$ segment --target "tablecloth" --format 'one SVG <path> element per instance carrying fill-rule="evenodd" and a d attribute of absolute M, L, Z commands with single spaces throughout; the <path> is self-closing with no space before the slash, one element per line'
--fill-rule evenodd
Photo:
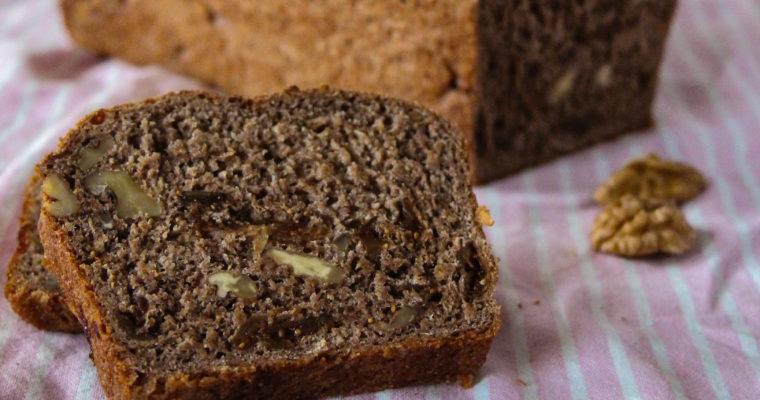
<path fill-rule="evenodd" d="M 490 209 L 496 224 L 486 232 L 500 263 L 501 276 L 496 296 L 502 308 L 503 325 L 473 389 L 465 390 L 454 384 L 423 386 L 355 397 L 369 399 L 760 399 L 760 96 L 760 3 L 756 0 L 681 0 L 667 48 L 655 105 L 656 127 L 606 143 L 475 190 L 479 201 Z M 55 146 L 59 137 L 88 111 L 182 88 L 200 88 L 200 84 L 156 67 L 138 67 L 113 59 L 99 58 L 74 46 L 66 35 L 55 0 L 2 0 L 0 4 L 0 283 L 4 286 L 6 266 L 15 247 L 22 192 L 34 163 Z M 623 259 L 592 252 L 587 235 L 598 209 L 591 196 L 595 187 L 629 158 L 650 152 L 696 165 L 711 180 L 707 192 L 683 208 L 688 219 L 699 232 L 698 248 L 685 256 L 639 260 Z M 16 317 L 3 297 L 0 301 L 0 399 L 104 399 L 85 339 L 78 335 L 40 332 Z"/>

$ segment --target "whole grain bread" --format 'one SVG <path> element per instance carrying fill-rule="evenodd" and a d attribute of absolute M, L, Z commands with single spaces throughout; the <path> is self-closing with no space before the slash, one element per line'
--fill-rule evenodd
<path fill-rule="evenodd" d="M 386 97 L 328 90 L 292 91 L 251 100 L 188 91 L 93 113 L 81 121 L 38 166 L 44 178 L 40 232 L 51 270 L 59 277 L 69 307 L 75 312 L 92 347 L 92 356 L 105 392 L 112 399 L 235 399 L 310 398 L 456 379 L 467 385 L 482 364 L 499 325 L 499 308 L 493 297 L 498 270 L 482 230 L 459 129 L 420 106 Z"/>
<path fill-rule="evenodd" d="M 55 276 L 44 267 L 44 254 L 37 228 L 41 205 L 40 191 L 42 182 L 39 176 L 35 173 L 32 177 L 25 192 L 19 229 L 17 249 L 8 266 L 6 283 L 4 293 L 12 308 L 21 318 L 39 329 L 54 331 L 71 332 L 82 332 L 76 319 L 64 305 L 60 286 Z"/>
<path fill-rule="evenodd" d="M 65 21 L 74 41 L 99 53 L 117 56 L 139 64 L 156 63 L 196 77 L 233 93 L 251 96 L 276 91 L 291 85 L 314 87 L 324 84 L 344 88 L 377 92 L 418 101 L 458 124 L 469 139 L 476 180 L 485 182 L 625 132 L 649 127 L 658 69 L 676 0 L 431 0 L 415 1 L 273 0 L 264 2 L 208 0 L 124 1 L 98 0 L 62 0 Z"/>

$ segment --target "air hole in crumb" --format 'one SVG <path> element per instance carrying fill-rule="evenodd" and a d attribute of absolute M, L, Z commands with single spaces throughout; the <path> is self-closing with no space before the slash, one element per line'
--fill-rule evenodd
<path fill-rule="evenodd" d="M 144 385 L 147 381 L 148 379 L 148 375 L 142 372 L 138 371 L 137 374 L 137 378 L 135 382 L 135 384 L 140 386 Z"/>
<path fill-rule="evenodd" d="M 442 294 L 439 292 L 435 292 L 431 294 L 429 300 L 431 302 L 437 303 L 441 301 L 442 299 Z"/>
<path fill-rule="evenodd" d="M 149 307 L 149 303 L 147 299 L 143 296 L 137 295 L 139 296 L 135 296 L 135 302 L 139 309 L 144 313 L 148 311 Z"/>
<path fill-rule="evenodd" d="M 75 188 L 75 180 L 73 176 L 68 176 L 64 177 L 65 182 L 66 181 L 70 188 Z"/>
<path fill-rule="evenodd" d="M 403 289 L 395 287 L 391 287 L 389 290 L 389 293 L 393 299 L 399 300 L 404 298 Z"/>
<path fill-rule="evenodd" d="M 294 196 L 304 198 L 308 205 L 308 197 L 309 193 L 305 190 L 301 188 L 295 188 L 293 191 Z"/>
<path fill-rule="evenodd" d="M 158 139 L 154 141 L 153 152 L 162 154 L 166 154 L 167 143 L 166 140 L 162 139 Z"/>
<path fill-rule="evenodd" d="M 122 241 L 127 239 L 129 235 L 129 231 L 126 229 L 118 229 L 116 233 L 118 239 Z"/>
<path fill-rule="evenodd" d="M 131 146 L 136 149 L 140 149 L 140 136 L 136 135 L 132 135 L 127 138 L 127 143 Z"/>

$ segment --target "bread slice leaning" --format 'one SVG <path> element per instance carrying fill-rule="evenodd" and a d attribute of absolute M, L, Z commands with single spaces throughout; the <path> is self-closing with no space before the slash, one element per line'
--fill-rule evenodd
<path fill-rule="evenodd" d="M 43 207 L 39 227 L 47 258 L 65 290 L 66 300 L 84 328 L 103 388 L 110 399 L 234 399 L 311 398 L 457 379 L 466 384 L 484 361 L 499 324 L 499 308 L 493 296 L 498 270 L 478 219 L 460 132 L 445 120 L 418 105 L 379 96 L 325 89 L 305 91 L 294 90 L 254 100 L 187 91 L 96 112 L 84 118 L 38 166 L 43 178 Z"/>
<path fill-rule="evenodd" d="M 68 310 L 64 304 L 60 286 L 54 275 L 44 267 L 44 256 L 43 247 L 37 229 L 37 224 L 40 213 L 41 203 L 41 178 L 35 173 L 32 177 L 25 191 L 19 228 L 17 249 L 8 265 L 7 276 L 4 293 L 12 308 L 22 319 L 39 329 L 74 333 L 82 331 L 76 319 Z"/>

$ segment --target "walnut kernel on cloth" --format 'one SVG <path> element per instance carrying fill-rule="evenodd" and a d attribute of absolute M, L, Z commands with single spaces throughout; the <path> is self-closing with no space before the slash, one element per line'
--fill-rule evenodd
<path fill-rule="evenodd" d="M 692 248 L 696 240 L 696 234 L 681 212 L 673 203 L 658 199 L 638 198 L 626 195 L 615 202 L 607 205 L 597 217 L 594 223 L 591 234 L 591 241 L 594 248 L 599 251 L 630 257 L 645 256 L 659 253 L 676 254 L 683 254 Z"/>
<path fill-rule="evenodd" d="M 632 160 L 620 170 L 614 174 L 596 190 L 594 197 L 597 202 L 603 205 L 611 203 L 625 195 L 631 195 L 645 199 L 656 198 L 675 201 L 681 203 L 694 198 L 706 188 L 706 181 L 700 172 L 687 164 L 661 159 L 653 154 Z"/>

